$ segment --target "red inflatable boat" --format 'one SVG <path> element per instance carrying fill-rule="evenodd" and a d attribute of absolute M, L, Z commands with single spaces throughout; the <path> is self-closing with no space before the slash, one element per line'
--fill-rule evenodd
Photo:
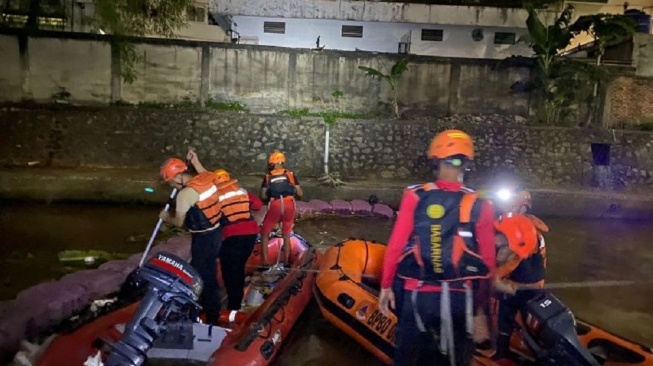
<path fill-rule="evenodd" d="M 244 307 L 238 312 L 223 312 L 220 317 L 226 322 L 220 326 L 212 326 L 192 321 L 191 310 L 196 310 L 196 302 L 202 287 L 201 279 L 189 264 L 169 253 L 158 253 L 141 268 L 138 275 L 148 287 L 147 293 L 141 300 L 94 320 L 68 334 L 59 334 L 42 353 L 34 366 L 82 366 L 141 365 L 147 360 L 178 360 L 174 364 L 184 364 L 183 360 L 192 364 L 253 366 L 266 365 L 272 360 L 292 330 L 294 324 L 309 302 L 320 255 L 310 244 L 298 235 L 291 236 L 291 260 L 287 265 L 278 264 L 268 271 L 260 272 L 253 270 L 261 263 L 260 244 L 256 246 L 247 266 L 249 276 L 245 294 Z M 272 238 L 269 243 L 269 258 L 276 258 L 282 242 L 282 238 Z"/>

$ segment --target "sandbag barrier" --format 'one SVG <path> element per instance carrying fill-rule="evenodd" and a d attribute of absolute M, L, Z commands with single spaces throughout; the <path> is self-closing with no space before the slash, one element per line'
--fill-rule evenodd
<path fill-rule="evenodd" d="M 329 202 L 314 199 L 307 202 L 303 201 L 296 201 L 296 218 L 299 220 L 314 218 L 336 216 L 373 217 L 391 219 L 395 218 L 395 211 L 390 207 L 384 204 L 371 204 L 367 201 L 357 199 L 350 201 L 336 199 Z M 258 223 L 262 222 L 264 216 L 267 211 L 267 205 L 260 210 L 254 213 Z"/>
<path fill-rule="evenodd" d="M 22 291 L 17 296 L 15 300 L 3 302 L 0 307 L 0 364 L 10 359 L 19 348 L 20 341 L 25 339 L 38 344 L 52 334 L 71 331 L 103 315 L 135 301 L 140 295 L 135 287 L 131 287 L 128 278 L 137 267 L 142 256 L 142 252 L 121 260 L 113 260 L 102 264 L 96 269 L 82 270 L 66 275 L 57 281 L 48 281 Z M 382 204 L 371 204 L 363 200 L 344 201 L 335 199 L 329 202 L 315 199 L 307 202 L 296 201 L 296 216 L 298 220 L 334 216 L 394 218 L 395 213 L 389 206 Z M 190 234 L 182 234 L 155 245 L 147 259 L 158 253 L 164 251 L 172 253 L 185 260 L 190 260 Z M 260 224 L 268 208 L 265 206 L 254 214 Z M 116 300 L 105 304 L 102 299 L 112 298 Z"/>

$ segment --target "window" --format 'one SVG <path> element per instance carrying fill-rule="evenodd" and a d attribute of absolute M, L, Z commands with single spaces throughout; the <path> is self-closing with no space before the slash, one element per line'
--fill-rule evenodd
<path fill-rule="evenodd" d="M 264 33 L 266 33 L 285 34 L 285 30 L 286 24 L 285 22 L 264 22 Z"/>
<path fill-rule="evenodd" d="M 516 43 L 516 35 L 515 33 L 503 32 L 496 32 L 495 35 L 494 40 L 494 44 L 501 45 L 511 45 Z"/>
<path fill-rule="evenodd" d="M 195 22 L 206 23 L 207 20 L 206 11 L 204 7 L 195 6 L 191 6 L 187 8 L 187 20 L 190 22 Z"/>
<path fill-rule="evenodd" d="M 344 37 L 362 38 L 363 36 L 363 26 L 359 26 L 343 25 L 342 27 L 341 36 Z"/>
<path fill-rule="evenodd" d="M 443 41 L 443 30 L 441 29 L 422 29 L 421 38 L 422 41 L 435 41 L 439 42 Z"/>

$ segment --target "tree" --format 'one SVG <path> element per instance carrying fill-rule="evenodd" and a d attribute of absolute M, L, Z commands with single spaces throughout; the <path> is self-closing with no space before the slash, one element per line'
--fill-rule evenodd
<path fill-rule="evenodd" d="M 585 32 L 589 33 L 594 39 L 594 43 L 597 47 L 596 67 L 600 68 L 605 51 L 606 46 L 618 44 L 630 38 L 635 31 L 636 27 L 636 22 L 631 18 L 623 15 L 609 14 L 593 14 L 591 15 L 581 16 L 575 23 L 570 26 L 570 30 L 575 36 Z M 591 98 L 590 100 L 594 102 L 588 109 L 586 124 L 590 124 L 595 117 L 597 105 L 597 101 L 599 84 L 603 81 L 607 81 L 609 75 L 603 74 L 601 78 L 595 79 L 593 83 Z"/>
<path fill-rule="evenodd" d="M 559 120 L 561 111 L 579 100 L 588 103 L 590 110 L 596 107 L 597 84 L 607 80 L 609 74 L 606 69 L 601 67 L 600 60 L 594 65 L 572 59 L 560 57 L 559 52 L 567 48 L 575 36 L 584 31 L 594 32 L 596 42 L 599 44 L 599 55 L 603 54 L 605 45 L 631 36 L 634 30 L 634 25 L 630 19 L 622 15 L 614 15 L 600 14 L 580 17 L 576 22 L 572 23 L 573 7 L 567 5 L 553 24 L 545 26 L 539 18 L 537 13 L 533 6 L 527 4 L 525 7 L 529 14 L 526 23 L 529 34 L 521 39 L 527 41 L 533 50 L 538 72 L 534 83 L 544 98 L 544 119 L 546 124 L 556 124 Z M 583 94 L 588 83 L 593 86 L 594 90 L 591 96 Z"/>
<path fill-rule="evenodd" d="M 572 6 L 567 6 L 552 25 L 545 26 L 539 18 L 537 13 L 531 4 L 527 4 L 525 7 L 529 15 L 526 21 L 529 34 L 521 38 L 522 41 L 526 41 L 534 51 L 536 64 L 538 68 L 537 78 L 535 82 L 544 97 L 545 123 L 550 124 L 557 120 L 557 116 L 561 105 L 563 101 L 559 92 L 560 87 L 557 82 L 555 75 L 555 63 L 557 59 L 559 51 L 565 49 L 574 37 L 569 28 L 573 10 Z"/>
<path fill-rule="evenodd" d="M 125 82 L 132 83 L 137 76 L 134 67 L 136 63 L 142 60 L 142 56 L 138 54 L 133 43 L 129 42 L 128 37 L 132 36 L 139 37 L 150 35 L 157 35 L 167 38 L 173 38 L 180 28 L 187 26 L 186 17 L 186 12 L 189 7 L 194 4 L 194 0 L 95 0 L 95 14 L 86 20 L 97 32 L 110 34 L 114 36 L 112 42 L 114 46 L 118 48 L 121 61 L 121 74 Z"/>
<path fill-rule="evenodd" d="M 328 112 L 322 112 L 318 114 L 322 117 L 325 123 L 325 141 L 323 161 L 323 171 L 324 175 L 318 178 L 318 183 L 325 185 L 331 185 L 335 187 L 347 184 L 339 178 L 339 174 L 329 172 L 329 157 L 330 135 L 330 127 L 336 124 L 341 113 L 340 113 L 338 104 L 340 99 L 344 94 L 341 90 L 336 90 L 331 94 L 333 98 L 332 102 L 333 104 L 333 110 Z"/>
<path fill-rule="evenodd" d="M 393 100 L 392 102 L 394 114 L 396 118 L 400 118 L 400 113 L 398 103 L 398 97 L 397 84 L 400 78 L 403 74 L 408 68 L 409 59 L 405 58 L 396 62 L 391 68 L 389 73 L 386 74 L 379 70 L 373 68 L 362 66 L 357 67 L 361 70 L 365 71 L 367 75 L 373 78 L 383 79 L 387 81 L 390 86 L 393 93 Z"/>

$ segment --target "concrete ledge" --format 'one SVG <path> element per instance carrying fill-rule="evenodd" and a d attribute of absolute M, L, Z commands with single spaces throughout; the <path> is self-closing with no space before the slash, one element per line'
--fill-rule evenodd
<path fill-rule="evenodd" d="M 156 171 L 127 169 L 57 168 L 5 168 L 0 173 L 0 199 L 8 199 L 53 202 L 62 201 L 157 204 L 162 205 L 168 198 L 170 191 L 168 187 L 160 184 Z M 631 192 L 619 193 L 585 187 L 528 187 L 533 195 L 534 203 L 534 213 L 543 217 L 589 218 L 638 219 L 649 220 L 653 219 L 653 194 Z M 419 182 L 399 181 L 355 181 L 346 186 L 335 188 L 318 185 L 314 179 L 300 177 L 300 182 L 305 192 L 304 200 L 319 199 L 329 202 L 334 199 L 352 200 L 357 199 L 367 200 L 372 195 L 377 195 L 379 201 L 397 209 L 404 187 Z M 239 176 L 241 185 L 252 192 L 258 193 L 262 176 Z M 145 192 L 146 187 L 154 188 L 153 194 Z"/>

